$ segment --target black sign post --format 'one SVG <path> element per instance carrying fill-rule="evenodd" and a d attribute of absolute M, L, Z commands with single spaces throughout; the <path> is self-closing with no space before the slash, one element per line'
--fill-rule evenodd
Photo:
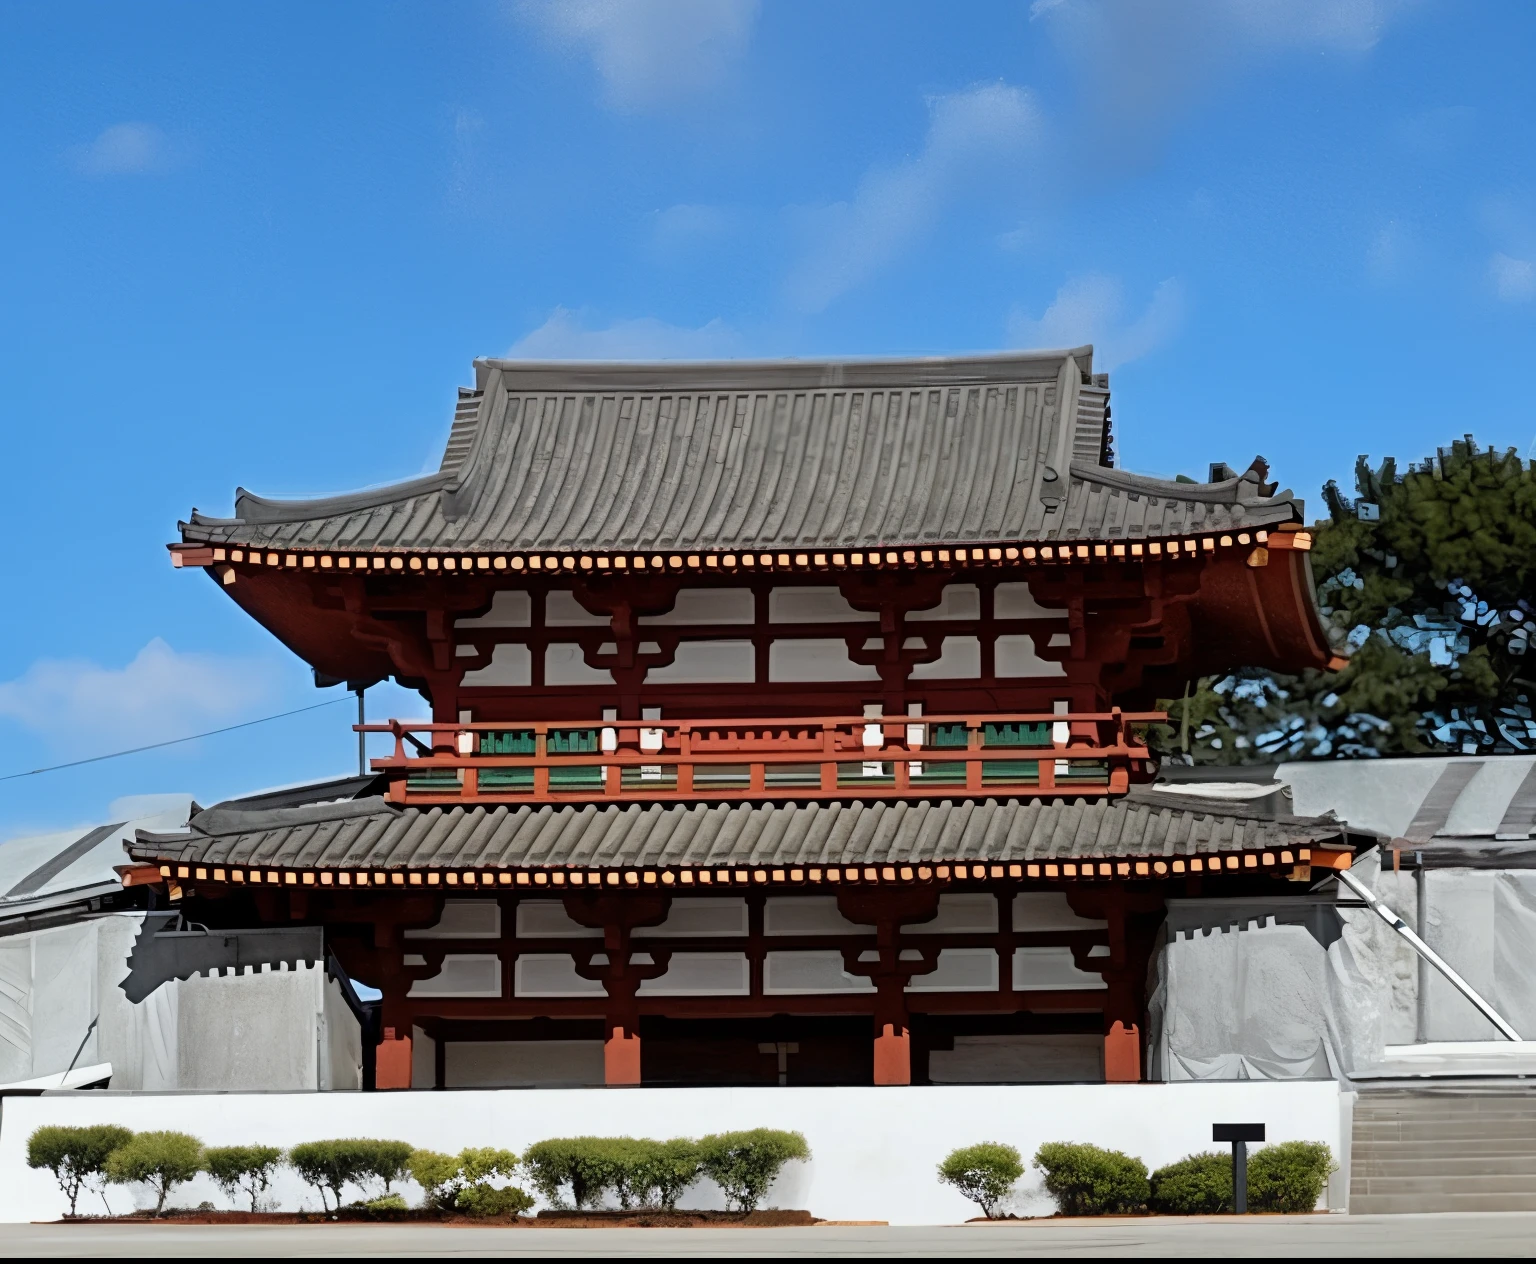
<path fill-rule="evenodd" d="M 1245 1214 L 1247 1210 L 1246 1183 L 1248 1142 L 1263 1142 L 1265 1138 L 1265 1125 L 1260 1123 L 1213 1124 L 1213 1143 L 1231 1142 L 1233 1158 L 1233 1185 L 1234 1209 L 1237 1214 Z"/>

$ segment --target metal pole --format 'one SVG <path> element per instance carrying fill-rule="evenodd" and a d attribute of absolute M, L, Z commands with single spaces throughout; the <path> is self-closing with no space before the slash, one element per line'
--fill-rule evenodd
<path fill-rule="evenodd" d="M 1233 1179 L 1234 1209 L 1236 1214 L 1246 1214 L 1246 1170 L 1247 1166 L 1246 1141 L 1236 1139 L 1233 1143 Z"/>
<path fill-rule="evenodd" d="M 358 775 L 363 776 L 367 775 L 366 733 L 358 732 Z M 355 691 L 357 699 L 357 722 L 360 726 L 366 723 L 365 712 L 365 697 L 366 687 L 360 686 Z"/>
<path fill-rule="evenodd" d="M 1446 962 L 1406 925 L 1402 919 L 1347 870 L 1340 870 L 1335 873 L 1339 881 L 1361 898 L 1395 931 L 1409 942 L 1424 960 L 1428 961 L 1490 1021 L 1507 1039 L 1519 1042 L 1521 1038 L 1514 1028 L 1500 1015 Z"/>

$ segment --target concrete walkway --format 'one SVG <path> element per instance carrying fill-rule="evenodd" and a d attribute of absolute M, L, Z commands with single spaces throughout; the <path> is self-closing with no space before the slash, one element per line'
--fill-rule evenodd
<path fill-rule="evenodd" d="M 6 1225 L 0 1228 L 0 1257 L 43 1256 L 507 1256 L 996 1256 L 1346 1256 L 1523 1256 L 1536 1254 L 1536 1213 L 1448 1213 L 1428 1215 L 1117 1219 L 922 1227 L 829 1226 L 787 1229 L 496 1229 L 339 1225 L 330 1226 Z"/>

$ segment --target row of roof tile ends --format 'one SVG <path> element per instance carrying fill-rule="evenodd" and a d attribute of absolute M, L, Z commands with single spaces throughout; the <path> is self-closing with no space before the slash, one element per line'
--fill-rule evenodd
<path fill-rule="evenodd" d="M 1303 502 L 1269 482 L 1262 458 L 1240 476 L 1218 464 L 1205 484 L 1143 477 L 1112 468 L 1108 378 L 1092 372 L 1092 347 L 1064 351 L 947 359 L 626 364 L 552 364 L 477 360 L 475 388 L 463 390 L 441 466 L 436 474 L 367 491 L 312 500 L 272 500 L 238 489 L 233 519 L 194 513 L 180 526 L 184 543 L 365 551 L 605 551 L 851 548 L 1138 539 L 1269 527 L 1303 521 Z"/>

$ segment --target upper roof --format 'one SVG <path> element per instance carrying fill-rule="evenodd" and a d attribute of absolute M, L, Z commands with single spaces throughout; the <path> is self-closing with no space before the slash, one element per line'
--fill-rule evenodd
<path fill-rule="evenodd" d="M 593 551 L 706 550 L 990 543 L 1061 539 L 1135 539 L 1301 521 L 1302 502 L 1268 484 L 1261 460 L 1242 476 L 1201 484 L 1146 478 L 1111 468 L 1108 376 L 1092 373 L 1092 347 L 967 358 L 630 364 L 477 360 L 475 388 L 463 390 L 439 472 L 377 489 L 320 499 L 275 501 L 238 488 L 232 520 L 194 514 L 181 528 L 186 542 L 345 550 Z"/>
<path fill-rule="evenodd" d="M 198 813 L 183 832 L 139 834 L 129 851 L 140 860 L 325 869 L 377 868 L 702 866 L 748 864 L 854 864 L 1187 856 L 1296 847 L 1351 837 L 1336 820 L 1278 815 L 1273 808 L 1138 787 L 1115 799 L 1012 800 L 774 804 L 604 805 L 399 808 L 375 797 L 274 808 L 238 800 Z"/>

